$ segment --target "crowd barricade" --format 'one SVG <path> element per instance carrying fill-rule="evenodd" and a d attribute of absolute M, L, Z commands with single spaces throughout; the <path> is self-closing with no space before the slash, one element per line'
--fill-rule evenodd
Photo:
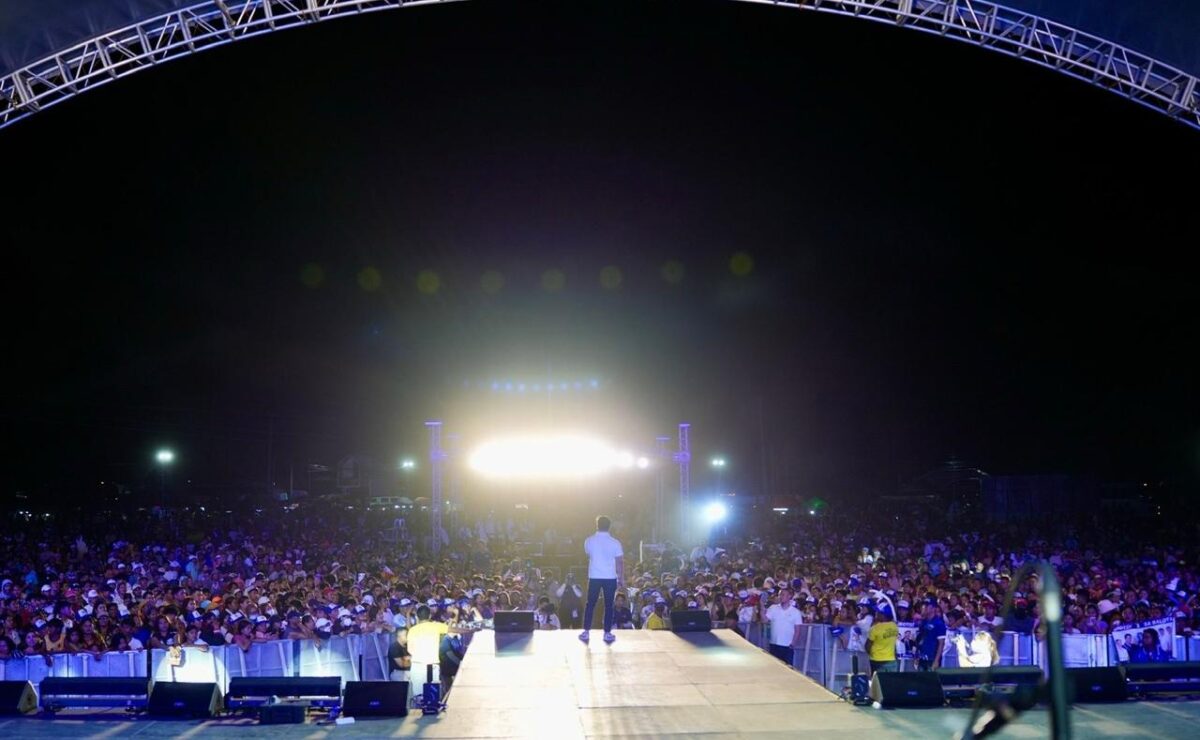
<path fill-rule="evenodd" d="M 853 671 L 854 658 L 858 658 L 860 672 L 868 672 L 868 654 L 861 650 L 849 650 L 828 624 L 806 624 L 800 626 L 799 641 L 793 653 L 793 668 L 836 693 L 846 686 Z M 1109 635 L 1063 635 L 1065 667 L 1100 667 L 1118 664 L 1111 650 L 1112 641 Z M 1037 666 L 1046 671 L 1045 644 L 1031 635 L 1004 631 L 996 642 L 1001 666 Z M 971 631 L 947 632 L 941 666 L 958 668 L 958 654 L 952 638 L 959 633 L 969 641 L 973 636 Z M 1177 660 L 1186 660 L 1190 650 L 1191 660 L 1200 659 L 1200 638 L 1180 638 L 1175 642 Z M 908 655 L 898 655 L 898 671 L 916 670 L 916 659 Z M 766 640 L 750 641 L 766 650 Z"/>
<path fill-rule="evenodd" d="M 793 653 L 793 667 L 813 680 L 827 686 L 827 679 L 833 674 L 826 663 L 832 648 L 830 642 L 835 640 L 827 626 L 819 625 L 801 624 L 798 646 Z"/>
<path fill-rule="evenodd" d="M 392 635 L 388 633 L 362 635 L 360 644 L 361 666 L 362 681 L 380 681 L 389 679 L 390 670 L 387 657 Z"/>
<path fill-rule="evenodd" d="M 144 677 L 148 675 L 145 651 L 106 652 L 97 657 L 83 653 L 53 655 L 49 666 L 43 656 L 37 655 L 0 662 L 0 680 L 26 680 L 32 683 L 36 693 L 42 680 L 47 677 L 66 678 L 99 677 Z"/>
<path fill-rule="evenodd" d="M 228 672 L 225 666 L 228 648 L 224 646 L 205 647 L 182 647 L 178 666 L 170 659 L 168 649 L 154 649 L 150 651 L 151 656 L 150 675 L 155 682 L 217 683 L 224 692 L 228 685 Z"/>
<path fill-rule="evenodd" d="M 362 636 L 350 635 L 343 637 L 334 637 L 323 641 L 305 640 L 297 640 L 296 667 L 299 676 L 340 676 L 344 682 L 359 680 L 358 657 L 361 653 Z"/>
<path fill-rule="evenodd" d="M 1010 632 L 1003 632 L 997 639 L 997 650 L 999 657 L 999 666 L 1041 665 L 1036 660 L 1038 645 L 1033 635 Z M 960 667 L 958 653 L 954 638 L 961 635 L 969 644 L 974 638 L 976 630 L 948 630 L 943 648 L 941 665 L 945 667 Z"/>
<path fill-rule="evenodd" d="M 1180 635 L 1176 635 L 1173 646 L 1172 654 L 1176 660 L 1185 661 L 1200 661 L 1200 637 L 1192 637 Z"/>

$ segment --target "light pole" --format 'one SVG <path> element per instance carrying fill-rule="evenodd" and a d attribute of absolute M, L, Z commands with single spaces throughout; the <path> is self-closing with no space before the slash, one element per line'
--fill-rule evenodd
<path fill-rule="evenodd" d="M 155 458 L 159 468 L 160 486 L 160 506 L 165 507 L 165 473 L 167 468 L 175 459 L 175 453 L 171 450 L 167 448 L 162 448 L 156 452 Z"/>

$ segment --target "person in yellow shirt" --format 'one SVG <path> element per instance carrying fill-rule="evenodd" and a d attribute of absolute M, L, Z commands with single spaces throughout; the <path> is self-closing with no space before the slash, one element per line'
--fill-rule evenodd
<path fill-rule="evenodd" d="M 654 610 L 647 619 L 644 628 L 648 630 L 663 630 L 670 629 L 669 620 L 667 616 L 667 605 L 665 600 L 660 599 L 656 601 Z"/>
<path fill-rule="evenodd" d="M 883 604 L 878 611 L 874 622 L 869 631 L 866 646 L 872 673 L 879 671 L 888 672 L 893 672 L 897 669 L 896 660 L 896 644 L 899 632 L 889 607 Z"/>

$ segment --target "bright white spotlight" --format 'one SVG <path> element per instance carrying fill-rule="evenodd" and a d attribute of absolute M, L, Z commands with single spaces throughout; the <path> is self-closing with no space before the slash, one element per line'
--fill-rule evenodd
<path fill-rule="evenodd" d="M 491 477 L 507 479 L 566 479 L 591 477 L 607 472 L 620 465 L 622 456 L 601 440 L 577 435 L 555 435 L 551 436 L 528 436 L 499 439 L 481 445 L 469 456 L 469 466 L 477 472 Z"/>
<path fill-rule="evenodd" d="M 618 466 L 624 469 L 632 468 L 635 464 L 635 458 L 633 454 L 629 452 L 622 452 L 617 457 L 617 462 Z"/>
<path fill-rule="evenodd" d="M 727 514 L 727 509 L 725 505 L 719 502 L 714 502 L 706 505 L 703 511 L 704 519 L 709 523 L 715 523 L 724 519 Z"/>
<path fill-rule="evenodd" d="M 643 456 L 638 458 L 636 462 L 637 469 L 648 469 L 650 462 L 648 458 Z"/>
<path fill-rule="evenodd" d="M 156 454 L 156 459 L 159 463 L 166 464 L 172 463 L 175 457 L 174 452 L 168 449 L 161 449 Z"/>

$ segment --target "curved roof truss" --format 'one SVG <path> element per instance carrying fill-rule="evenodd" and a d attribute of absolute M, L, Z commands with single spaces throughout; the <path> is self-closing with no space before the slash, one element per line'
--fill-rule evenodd
<path fill-rule="evenodd" d="M 848 16 L 941 35 L 1042 66 L 1098 86 L 1200 130 L 1200 86 L 1195 76 L 1120 45 L 1038 16 L 982 0 L 737 0 Z M 261 34 L 361 13 L 457 1 L 453 0 L 203 0 L 192 5 L 98 35 L 0 77 L 0 128 L 103 84 L 180 57 Z"/>

